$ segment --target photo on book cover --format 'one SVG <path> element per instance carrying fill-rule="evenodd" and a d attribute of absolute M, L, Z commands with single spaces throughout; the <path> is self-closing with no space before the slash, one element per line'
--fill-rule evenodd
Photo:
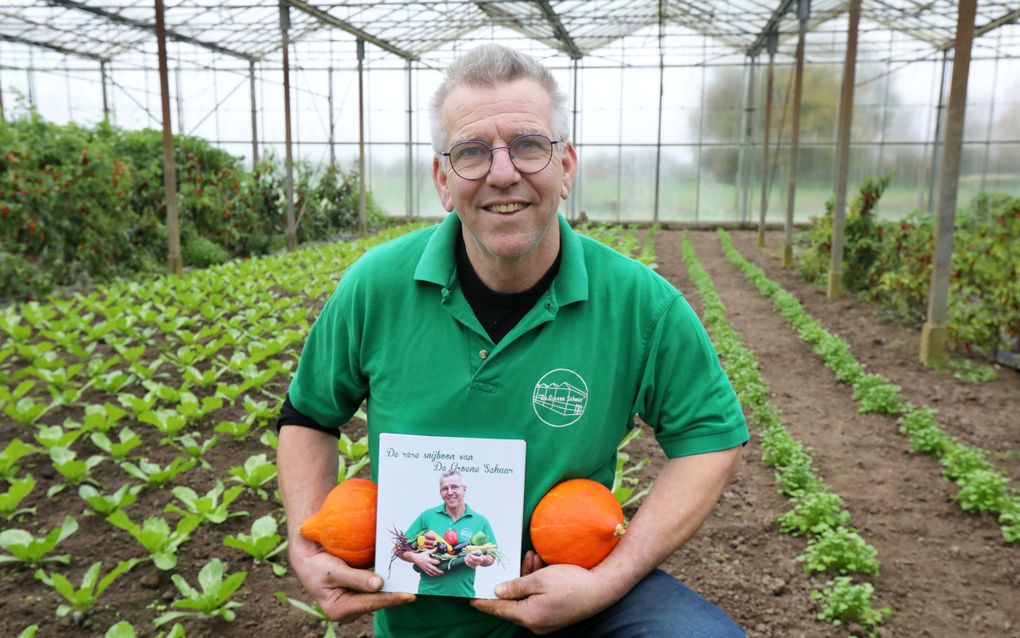
<path fill-rule="evenodd" d="M 525 441 L 516 440 L 385 434 L 380 435 L 375 570 L 384 580 L 383 591 L 477 598 L 495 598 L 494 586 L 520 576 L 525 462 Z"/>

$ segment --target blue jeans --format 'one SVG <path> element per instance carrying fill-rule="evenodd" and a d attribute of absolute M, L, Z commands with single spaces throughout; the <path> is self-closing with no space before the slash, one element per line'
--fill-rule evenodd
<path fill-rule="evenodd" d="M 634 587 L 627 595 L 610 607 L 596 615 L 548 635 L 557 638 L 626 638 L 642 636 L 661 638 L 743 638 L 747 635 L 726 613 L 671 576 L 660 570 L 655 570 Z M 517 638 L 536 636 L 522 627 L 516 634 Z"/>

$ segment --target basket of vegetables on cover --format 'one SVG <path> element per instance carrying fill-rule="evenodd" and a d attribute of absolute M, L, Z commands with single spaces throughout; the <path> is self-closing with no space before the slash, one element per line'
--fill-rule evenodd
<path fill-rule="evenodd" d="M 505 566 L 503 556 L 496 544 L 492 543 L 485 532 L 479 531 L 468 539 L 460 539 L 455 529 L 449 529 L 443 534 L 427 529 L 420 530 L 409 539 L 401 530 L 391 530 L 394 540 L 391 562 L 406 551 L 427 554 L 441 562 L 436 566 L 446 573 L 462 565 L 467 555 L 472 554 L 479 556 L 491 555 L 501 566 Z M 422 573 L 416 564 L 413 570 Z"/>

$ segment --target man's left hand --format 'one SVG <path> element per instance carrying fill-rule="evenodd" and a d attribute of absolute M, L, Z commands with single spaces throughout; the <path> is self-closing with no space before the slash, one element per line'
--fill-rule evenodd
<path fill-rule="evenodd" d="M 470 568 L 485 567 L 492 565 L 494 562 L 494 557 L 477 552 L 470 552 L 465 557 L 465 565 Z"/>
<path fill-rule="evenodd" d="M 497 585 L 495 592 L 499 599 L 474 599 L 471 604 L 480 611 L 494 615 L 522 626 L 537 634 L 546 634 L 589 617 L 610 606 L 619 597 L 596 574 L 583 568 L 571 565 L 552 565 L 538 570 L 528 575 Z"/>

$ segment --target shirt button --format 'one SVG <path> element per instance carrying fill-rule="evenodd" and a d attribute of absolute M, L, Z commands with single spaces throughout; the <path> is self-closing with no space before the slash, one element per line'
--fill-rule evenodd
<path fill-rule="evenodd" d="M 484 360 L 488 357 L 489 353 L 486 349 L 481 349 L 478 354 L 480 358 Z"/>

